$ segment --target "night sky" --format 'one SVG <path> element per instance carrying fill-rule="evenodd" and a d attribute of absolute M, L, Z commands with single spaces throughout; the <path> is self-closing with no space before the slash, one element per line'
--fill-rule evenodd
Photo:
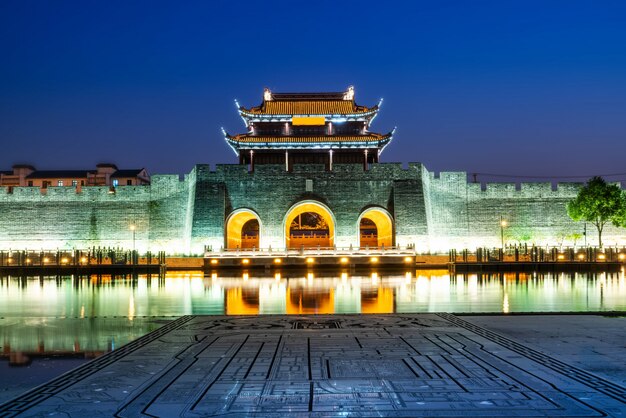
<path fill-rule="evenodd" d="M 580 176 L 626 172 L 626 1 L 360 1 L 356 2 L 184 1 L 1 1 L 0 8 L 0 170 L 9 170 L 14 163 L 30 163 L 41 169 L 91 168 L 98 162 L 114 162 L 121 168 L 146 167 L 150 173 L 188 173 L 196 163 L 236 163 L 236 157 L 221 137 L 220 126 L 234 134 L 246 130 L 234 106 L 234 98 L 247 107 L 260 104 L 264 86 L 278 92 L 305 91 L 340 91 L 354 84 L 357 102 L 370 107 L 384 97 L 383 107 L 371 130 L 385 133 L 397 126 L 396 138 L 382 155 L 382 162 L 423 162 L 430 171 L 461 171 L 522 176 Z M 626 180 L 626 174 L 611 178 Z"/>

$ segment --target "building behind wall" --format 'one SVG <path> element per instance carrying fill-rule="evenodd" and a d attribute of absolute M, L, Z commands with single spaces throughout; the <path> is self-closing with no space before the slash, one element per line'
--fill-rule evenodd
<path fill-rule="evenodd" d="M 565 212 L 566 203 L 576 196 L 581 184 L 561 183 L 554 187 L 548 183 L 490 183 L 483 185 L 468 182 L 464 172 L 431 173 L 419 162 L 406 166 L 379 162 L 380 155 L 392 141 L 393 133 L 379 134 L 370 131 L 371 123 L 379 110 L 379 104 L 369 107 L 356 104 L 353 88 L 344 92 L 332 93 L 276 93 L 266 90 L 260 106 L 238 108 L 248 132 L 223 136 L 237 156 L 238 164 L 211 166 L 199 164 L 181 180 L 177 175 L 155 175 L 148 179 L 146 171 L 120 170 L 110 165 L 99 166 L 92 177 L 88 170 L 83 177 L 73 172 L 57 172 L 46 187 L 31 175 L 37 172 L 30 166 L 15 166 L 13 171 L 0 174 L 0 240 L 0 249 L 84 248 L 96 246 L 131 247 L 131 224 L 135 227 L 136 247 L 140 250 L 164 250 L 169 253 L 202 253 L 204 249 L 271 248 L 314 246 L 356 247 L 371 246 L 412 246 L 419 252 L 439 252 L 454 248 L 500 247 L 502 234 L 506 243 L 582 245 L 583 224 L 571 221 Z M 623 229 L 608 227 L 603 236 L 606 245 L 626 245 Z M 597 244 L 597 235 L 588 228 L 587 244 Z M 85 181 L 67 188 L 65 181 Z M 507 227 L 501 231 L 500 219 L 506 219 Z"/>
<path fill-rule="evenodd" d="M 115 164 L 103 163 L 97 165 L 95 170 L 37 170 L 34 166 L 23 164 L 14 165 L 11 171 L 0 171 L 0 186 L 13 187 L 38 187 L 43 190 L 49 187 L 64 187 L 105 186 L 116 187 L 120 185 L 150 185 L 150 178 L 145 168 L 119 170 Z"/>

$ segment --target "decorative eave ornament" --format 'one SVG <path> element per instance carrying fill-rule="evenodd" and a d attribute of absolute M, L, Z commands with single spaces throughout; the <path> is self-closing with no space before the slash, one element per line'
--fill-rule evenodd
<path fill-rule="evenodd" d="M 264 92 L 263 97 L 264 97 L 264 101 L 272 101 L 273 99 L 273 97 L 270 89 L 268 88 L 264 88 Z"/>
<path fill-rule="evenodd" d="M 346 92 L 344 93 L 343 100 L 347 100 L 351 101 L 354 100 L 354 88 L 353 86 L 349 86 Z"/>

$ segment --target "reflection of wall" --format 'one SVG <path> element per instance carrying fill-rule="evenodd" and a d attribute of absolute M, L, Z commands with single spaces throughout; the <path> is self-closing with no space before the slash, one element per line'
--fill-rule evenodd
<path fill-rule="evenodd" d="M 2 348 L 1 354 L 6 355 L 17 352 L 29 353 L 33 355 L 77 355 L 83 353 L 88 356 L 101 354 L 117 348 L 158 328 L 162 325 L 158 318 L 146 319 L 142 318 L 130 320 L 126 318 L 99 318 L 95 320 L 67 318 L 47 318 L 45 322 L 40 322 L 36 319 L 16 319 L 10 325 L 5 322 L 0 327 L 0 344 Z"/>

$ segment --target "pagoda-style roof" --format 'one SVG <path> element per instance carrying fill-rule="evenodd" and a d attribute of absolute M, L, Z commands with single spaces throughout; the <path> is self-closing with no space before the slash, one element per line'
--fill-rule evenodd
<path fill-rule="evenodd" d="M 344 148 L 378 148 L 383 147 L 392 140 L 393 132 L 383 135 L 375 133 L 370 133 L 363 135 L 340 135 L 318 136 L 258 136 L 246 134 L 242 134 L 233 136 L 225 133 L 225 139 L 234 150 L 239 149 L 266 149 L 309 148 L 313 145 L 317 148 L 331 148 L 335 149 Z"/>
<path fill-rule="evenodd" d="M 315 93 L 274 93 L 266 88 L 264 92 L 264 99 L 261 105 L 250 108 L 239 107 L 240 114 L 245 119 L 286 120 L 294 116 L 316 116 L 339 117 L 350 119 L 370 119 L 378 112 L 379 105 L 368 107 L 357 105 L 354 100 L 354 88 L 350 86 L 346 92 Z"/>

